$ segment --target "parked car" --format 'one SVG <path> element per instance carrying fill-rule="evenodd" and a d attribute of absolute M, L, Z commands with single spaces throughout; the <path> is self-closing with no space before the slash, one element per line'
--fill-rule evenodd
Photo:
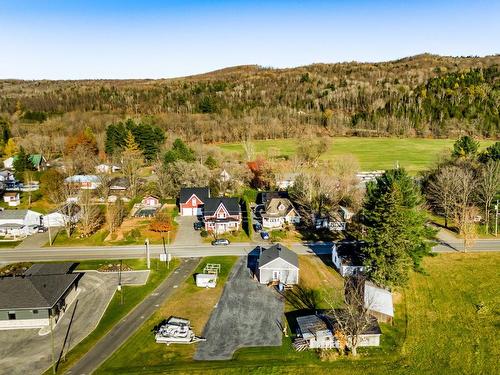
<path fill-rule="evenodd" d="M 262 239 L 267 240 L 270 238 L 269 233 L 265 231 L 262 231 L 260 234 L 262 238 Z"/>
<path fill-rule="evenodd" d="M 43 233 L 47 231 L 48 229 L 47 227 L 43 226 L 38 226 L 37 230 L 39 234 L 40 233 Z"/>
<path fill-rule="evenodd" d="M 214 246 L 222 246 L 229 245 L 230 243 L 230 241 L 226 239 L 217 239 L 211 242 L 213 243 L 210 243 Z"/>
<path fill-rule="evenodd" d="M 253 224 L 254 230 L 258 232 L 262 230 L 262 225 L 259 223 L 255 223 Z"/>
<path fill-rule="evenodd" d="M 198 221 L 194 223 L 193 226 L 195 230 L 200 230 L 204 228 L 204 223 L 200 221 Z"/>

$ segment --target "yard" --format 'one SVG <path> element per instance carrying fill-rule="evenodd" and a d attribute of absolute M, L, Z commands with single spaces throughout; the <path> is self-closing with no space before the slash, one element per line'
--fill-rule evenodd
<path fill-rule="evenodd" d="M 105 225 L 91 236 L 84 238 L 78 238 L 78 231 L 68 238 L 64 229 L 60 230 L 53 243 L 53 246 L 106 246 L 135 245 L 144 244 L 145 239 L 148 238 L 152 244 L 162 244 L 162 233 L 152 231 L 148 228 L 152 219 L 146 218 L 133 218 L 127 217 L 122 224 L 113 235 L 110 235 L 108 230 Z M 174 241 L 177 230 L 177 224 L 174 219 L 177 215 L 177 210 L 175 205 L 170 205 L 162 212 L 166 212 L 171 216 L 174 229 L 170 233 L 170 243 Z M 167 233 L 164 233 L 165 241 L 168 239 Z"/>
<path fill-rule="evenodd" d="M 221 271 L 218 282 L 217 287 L 212 289 L 198 288 L 195 284 L 194 277 L 190 278 L 178 288 L 176 292 L 165 305 L 160 308 L 122 347 L 109 358 L 95 373 L 107 374 L 112 373 L 120 374 L 129 370 L 135 366 L 135 373 L 142 373 L 144 366 L 153 368 L 157 366 L 173 367 L 178 363 L 191 362 L 196 348 L 195 345 L 172 345 L 156 344 L 152 330 L 160 321 L 173 315 L 189 319 L 196 334 L 200 335 L 222 293 L 226 279 L 237 258 L 228 256 L 220 257 L 207 257 L 202 260 L 195 273 L 201 272 L 207 263 L 216 263 L 221 264 Z"/>
<path fill-rule="evenodd" d="M 192 362 L 193 347 L 173 347 L 169 350 L 165 347 L 159 349 L 154 345 L 150 331 L 155 322 L 149 322 L 100 369 L 99 373 L 144 373 L 215 374 L 332 374 L 387 374 L 455 373 L 493 374 L 499 372 L 500 348 L 497 337 L 500 310 L 498 270 L 500 266 L 500 253 L 485 253 L 480 254 L 445 254 L 425 259 L 424 266 L 427 274 L 412 274 L 408 285 L 395 300 L 396 317 L 394 326 L 382 325 L 383 334 L 382 347 L 362 350 L 358 360 L 340 359 L 330 361 L 321 361 L 314 352 L 296 352 L 291 349 L 289 338 L 284 338 L 282 347 L 248 348 L 239 350 L 231 361 L 210 362 Z M 333 285 L 340 286 L 341 280 L 325 266 L 301 258 L 300 263 L 304 270 L 319 270 L 319 272 L 302 272 L 304 286 Z M 166 308 L 164 316 L 174 313 L 186 314 L 187 300 L 204 310 L 207 303 L 195 303 L 200 301 L 198 296 L 192 300 L 193 291 L 191 285 L 183 285 L 180 290 L 192 294 L 185 296 L 182 302 Z M 205 317 L 197 322 L 205 322 L 210 311 L 205 311 Z M 320 294 L 329 294 L 325 288 L 320 286 Z M 195 330 L 201 329 L 200 324 L 195 323 Z M 209 299 L 210 303 L 218 299 Z"/>
<path fill-rule="evenodd" d="M 121 304 L 121 296 L 119 292 L 115 293 L 98 325 L 93 331 L 65 356 L 64 361 L 60 363 L 57 373 L 63 373 L 79 359 L 120 320 L 125 316 L 150 293 L 176 268 L 179 263 L 179 259 L 175 259 L 171 262 L 169 270 L 164 265 L 157 268 L 157 264 L 153 260 L 150 274 L 147 283 L 141 286 L 126 286 L 122 287 L 123 293 L 123 304 Z M 115 260 L 91 260 L 79 262 L 78 270 L 95 270 L 104 265 L 118 262 Z M 132 259 L 124 261 L 126 265 L 134 270 L 146 269 L 146 263 L 145 259 Z M 44 373 L 48 374 L 52 373 L 51 368 Z"/>
<path fill-rule="evenodd" d="M 361 171 L 378 170 L 394 168 L 397 163 L 413 174 L 426 168 L 436 161 L 439 156 L 444 154 L 449 155 L 453 144 L 456 140 L 446 139 L 395 138 L 375 138 L 335 137 L 329 150 L 322 156 L 322 160 L 331 160 L 340 155 L 352 154 L 359 160 Z M 298 139 L 278 139 L 271 140 L 254 141 L 255 151 L 259 154 L 271 157 L 289 156 L 295 153 L 299 144 Z M 243 146 L 239 143 L 219 144 L 221 150 L 229 152 L 243 153 Z M 480 142 L 483 149 L 494 142 L 485 140 Z"/>

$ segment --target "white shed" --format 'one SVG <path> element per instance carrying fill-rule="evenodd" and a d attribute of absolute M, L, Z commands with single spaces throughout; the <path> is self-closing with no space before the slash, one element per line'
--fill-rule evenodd
<path fill-rule="evenodd" d="M 388 322 L 392 322 L 394 315 L 394 311 L 392 294 L 389 290 L 377 286 L 371 282 L 366 281 L 364 285 L 364 301 L 365 307 L 369 310 L 372 315 L 376 317 L 378 321 Z"/>

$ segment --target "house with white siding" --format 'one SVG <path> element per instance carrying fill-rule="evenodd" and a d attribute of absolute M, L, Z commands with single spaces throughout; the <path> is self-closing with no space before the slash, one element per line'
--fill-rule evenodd
<path fill-rule="evenodd" d="M 0 235 L 18 237 L 26 237 L 34 232 L 34 227 L 41 224 L 42 214 L 31 210 L 24 209 L 22 210 L 11 209 L 0 211 Z"/>
<path fill-rule="evenodd" d="M 298 284 L 299 280 L 299 264 L 297 254 L 284 246 L 278 243 L 266 249 L 261 249 L 259 257 L 257 261 L 257 278 L 261 284 L 268 284 L 273 282 L 277 282 L 289 285 Z"/>

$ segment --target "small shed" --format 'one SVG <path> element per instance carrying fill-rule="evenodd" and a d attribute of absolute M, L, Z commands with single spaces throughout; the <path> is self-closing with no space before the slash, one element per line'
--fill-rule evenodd
<path fill-rule="evenodd" d="M 3 198 L 4 202 L 8 203 L 8 206 L 13 207 L 20 205 L 20 193 L 18 192 L 5 192 Z"/>
<path fill-rule="evenodd" d="M 299 266 L 297 254 L 284 246 L 278 243 L 269 248 L 262 250 L 260 253 L 257 265 L 257 273 L 258 279 L 261 284 L 267 284 L 273 282 L 278 282 L 289 285 L 298 284 L 299 278 Z"/>
<path fill-rule="evenodd" d="M 142 204 L 143 205 L 147 207 L 158 207 L 161 205 L 158 197 L 151 195 L 144 197 L 141 202 Z"/>
<path fill-rule="evenodd" d="M 378 322 L 392 323 L 394 316 L 394 311 L 392 293 L 388 290 L 384 288 L 380 287 L 369 281 L 365 281 L 364 286 L 364 301 L 365 307 L 369 309 L 370 314 L 377 318 Z"/>

